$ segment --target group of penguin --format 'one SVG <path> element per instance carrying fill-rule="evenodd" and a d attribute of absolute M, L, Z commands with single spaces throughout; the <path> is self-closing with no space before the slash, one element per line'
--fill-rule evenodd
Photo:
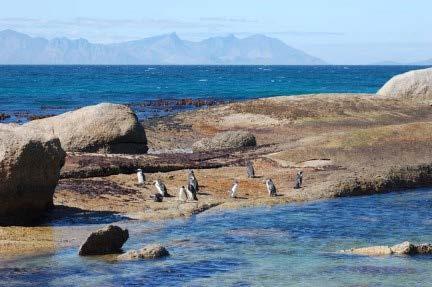
<path fill-rule="evenodd" d="M 178 198 L 180 202 L 194 201 L 198 201 L 197 194 L 199 191 L 199 186 L 198 181 L 195 175 L 193 170 L 188 170 L 188 182 L 187 187 L 183 186 L 179 189 Z M 162 202 L 164 197 L 171 197 L 171 195 L 169 194 L 165 185 L 162 181 L 158 179 L 154 183 L 157 193 L 151 196 L 155 202 Z M 265 181 L 269 197 L 273 197 L 277 196 L 277 190 L 275 185 L 272 179 L 269 178 Z M 248 161 L 246 165 L 246 170 L 248 178 L 255 178 L 255 172 L 253 164 L 251 161 Z M 229 192 L 229 196 L 232 198 L 236 198 L 238 192 L 239 184 L 237 180 L 234 180 L 233 184 Z M 296 175 L 295 184 L 294 188 L 299 190 L 302 186 L 303 180 L 303 172 L 299 171 Z M 138 183 L 141 184 L 144 182 L 144 177 L 141 169 L 137 170 L 138 179 Z"/>

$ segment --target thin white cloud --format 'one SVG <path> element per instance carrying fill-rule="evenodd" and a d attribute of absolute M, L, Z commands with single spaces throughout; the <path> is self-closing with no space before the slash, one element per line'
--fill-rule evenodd
<path fill-rule="evenodd" d="M 88 18 L 84 17 L 69 19 L 47 19 L 12 17 L 7 18 L 0 18 L 0 30 L 5 29 L 12 29 L 34 36 L 49 38 L 61 37 L 76 38 L 85 38 L 93 42 L 102 43 L 108 43 L 134 40 L 155 35 L 169 33 L 175 31 L 187 38 L 196 40 L 206 38 L 212 36 L 219 36 L 229 34 L 233 34 L 241 36 L 247 36 L 258 33 L 263 34 L 272 35 L 276 37 L 281 36 L 315 37 L 320 36 L 339 36 L 343 35 L 342 33 L 332 32 L 284 30 L 278 31 L 266 31 L 258 20 L 242 18 L 214 17 L 201 18 L 196 20 L 168 19 L 153 19 L 149 18 L 137 19 L 118 19 Z"/>
<path fill-rule="evenodd" d="M 136 27 L 151 27 L 164 28 L 166 27 L 178 29 L 189 28 L 196 28 L 198 25 L 202 27 L 211 28 L 219 25 L 214 23 L 210 24 L 206 24 L 198 22 L 178 20 L 174 19 L 113 19 L 91 18 L 78 18 L 66 20 L 50 19 L 50 20 L 31 18 L 0 18 L 0 25 L 23 26 L 30 26 L 34 25 L 43 26 L 46 28 L 68 27 L 85 26 L 89 26 L 101 28 Z"/>
<path fill-rule="evenodd" d="M 148 18 L 140 19 L 114 19 L 92 18 L 54 19 L 21 18 L 17 17 L 10 17 L 8 18 L 0 18 L 0 30 L 7 29 L 11 29 L 34 36 L 49 38 L 61 37 L 76 38 L 85 38 L 91 41 L 103 43 L 124 41 L 137 39 L 158 34 L 162 34 L 176 31 L 185 33 L 190 32 L 218 31 L 226 27 L 223 23 L 195 21 L 189 21 L 178 19 L 152 19 Z"/>
<path fill-rule="evenodd" d="M 278 35 L 286 35 L 305 36 L 342 36 L 346 34 L 344 33 L 340 32 L 336 32 L 316 31 L 301 31 L 289 30 L 287 31 L 282 31 L 272 32 L 268 32 L 269 34 Z"/>
<path fill-rule="evenodd" d="M 258 23 L 259 21 L 255 19 L 237 18 L 219 17 L 203 17 L 199 19 L 201 20 L 199 21 L 208 22 L 218 22 L 227 23 L 225 22 L 232 23 Z"/>

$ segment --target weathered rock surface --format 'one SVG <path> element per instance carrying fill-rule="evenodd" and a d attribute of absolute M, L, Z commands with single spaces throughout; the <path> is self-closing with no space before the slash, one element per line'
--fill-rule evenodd
<path fill-rule="evenodd" d="M 56 116 L 32 121 L 26 124 L 26 126 L 35 127 L 48 132 L 53 133 L 58 137 L 64 150 L 68 151 L 118 153 L 137 154 L 142 153 L 146 153 L 148 149 L 146 135 L 143 127 L 138 121 L 137 117 L 129 107 L 122 105 L 106 103 L 102 103 L 94 106 L 90 106 Z"/>
<path fill-rule="evenodd" d="M 118 260 L 127 260 L 146 259 L 155 259 L 165 257 L 170 255 L 167 249 L 164 247 L 160 245 L 149 245 L 137 250 L 132 250 L 118 256 Z"/>
<path fill-rule="evenodd" d="M 430 244 L 424 243 L 426 244 L 422 244 L 416 245 L 414 246 L 414 250 L 415 254 L 418 254 L 423 255 L 421 254 L 428 255 L 432 255 L 432 244 Z"/>
<path fill-rule="evenodd" d="M 371 246 L 373 247 L 368 247 L 358 248 L 342 251 L 345 253 L 350 253 L 358 255 L 373 256 L 381 256 L 390 255 L 392 254 L 392 250 L 387 246 Z"/>
<path fill-rule="evenodd" d="M 432 244 L 422 244 L 416 245 L 406 241 L 405 242 L 391 246 L 375 246 L 359 248 L 355 248 L 347 250 L 341 251 L 344 253 L 349 253 L 358 255 L 375 256 L 398 255 L 425 255 L 432 254 Z"/>
<path fill-rule="evenodd" d="M 120 253 L 123 251 L 121 249 L 123 245 L 129 237 L 129 233 L 127 229 L 123 230 L 121 227 L 110 225 L 107 227 L 99 230 L 90 234 L 90 235 L 85 242 L 80 248 L 79 255 L 83 256 L 94 255 L 100 255 L 109 254 Z"/>
<path fill-rule="evenodd" d="M 430 103 L 432 100 L 432 68 L 428 68 L 430 69 L 425 69 L 412 71 L 402 74 L 396 76 L 391 79 L 378 91 L 378 95 L 383 96 L 395 97 L 412 100 L 428 102 Z"/>
<path fill-rule="evenodd" d="M 60 170 L 64 163 L 65 157 L 65 153 L 61 147 L 59 139 L 51 134 L 45 134 L 35 129 L 0 124 L 0 225 L 15 225 L 26 224 L 36 219 L 45 211 L 53 206 L 53 195 L 59 178 Z"/>
<path fill-rule="evenodd" d="M 249 132 L 243 131 L 229 131 L 216 134 L 213 138 L 205 138 L 194 143 L 192 147 L 194 152 L 203 152 L 220 150 L 231 149 L 246 147 L 251 147 L 256 146 L 256 140 L 254 135 Z"/>
<path fill-rule="evenodd" d="M 407 241 L 405 241 L 405 242 L 391 246 L 390 248 L 392 252 L 392 254 L 403 255 L 409 255 L 415 253 L 415 246 L 409 242 Z"/>

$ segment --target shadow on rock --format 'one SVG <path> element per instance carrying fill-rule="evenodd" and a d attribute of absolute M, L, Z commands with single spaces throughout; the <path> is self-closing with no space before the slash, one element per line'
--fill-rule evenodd
<path fill-rule="evenodd" d="M 83 210 L 83 209 L 64 206 L 59 205 L 54 208 L 51 212 L 45 214 L 38 223 L 44 226 L 59 226 L 80 225 L 103 224 L 108 224 L 124 220 L 129 220 L 129 218 L 119 214 L 113 212 L 103 211 L 93 211 Z"/>

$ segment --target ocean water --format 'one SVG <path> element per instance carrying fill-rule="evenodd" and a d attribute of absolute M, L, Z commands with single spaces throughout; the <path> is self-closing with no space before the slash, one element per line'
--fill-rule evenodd
<path fill-rule="evenodd" d="M 339 92 L 374 93 L 388 80 L 393 76 L 410 70 L 424 68 L 416 66 L 0 66 L 0 113 L 5 113 L 10 116 L 6 121 L 27 121 L 32 115 L 53 115 L 84 106 L 104 102 L 109 102 L 130 104 L 141 119 L 174 113 L 182 110 L 196 108 L 192 105 L 178 105 L 174 103 L 159 105 L 153 101 L 163 99 L 208 99 L 230 101 L 282 95 Z"/>
<path fill-rule="evenodd" d="M 270 207 L 251 208 L 221 212 L 209 212 L 187 219 L 170 221 L 165 224 L 155 224 L 123 220 L 117 223 L 130 229 L 130 237 L 123 249 L 136 249 L 145 244 L 158 242 L 168 247 L 171 256 L 164 259 L 146 261 L 112 262 L 103 257 L 78 257 L 76 248 L 67 248 L 48 256 L 39 256 L 9 261 L 0 261 L 0 286 L 432 286 L 432 256 L 406 257 L 402 256 L 384 257 L 368 257 L 336 253 L 338 250 L 373 245 L 391 245 L 407 240 L 414 242 L 432 242 L 432 189 L 417 189 L 409 191 L 362 197 L 356 197 Z M 46 223 L 53 226 L 55 235 L 57 226 L 74 226 L 74 221 L 66 219 Z M 94 225 L 94 230 L 100 226 Z"/>

